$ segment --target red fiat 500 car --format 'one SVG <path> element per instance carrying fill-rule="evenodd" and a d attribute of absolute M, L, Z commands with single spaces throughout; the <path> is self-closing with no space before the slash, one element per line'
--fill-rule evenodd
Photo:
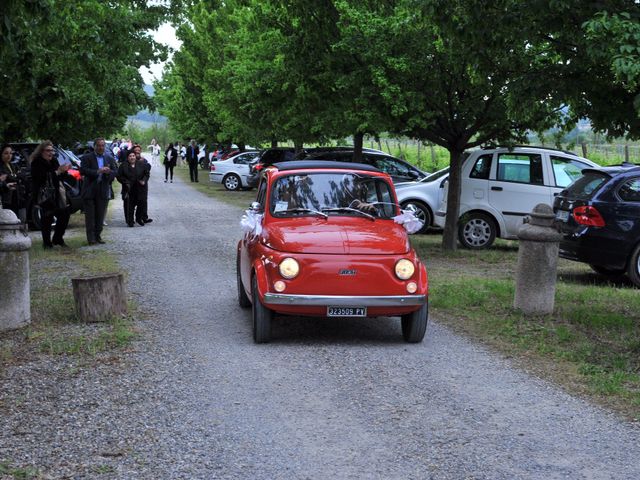
<path fill-rule="evenodd" d="M 357 317 L 401 316 L 403 338 L 408 342 L 421 342 L 425 334 L 428 317 L 428 283 L 426 269 L 411 246 L 405 228 L 393 219 L 400 213 L 391 179 L 388 175 L 369 165 L 324 161 L 292 161 L 268 167 L 259 186 L 257 198 L 242 221 L 245 233 L 237 248 L 237 281 L 240 307 L 252 307 L 254 340 L 258 343 L 268 342 L 270 338 L 271 320 L 274 313 L 301 316 Z"/>

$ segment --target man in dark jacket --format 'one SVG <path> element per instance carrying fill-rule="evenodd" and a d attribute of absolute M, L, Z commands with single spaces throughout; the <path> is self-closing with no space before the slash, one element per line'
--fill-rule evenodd
<path fill-rule="evenodd" d="M 186 152 L 186 158 L 189 166 L 190 178 L 191 182 L 198 182 L 198 161 L 199 149 L 196 144 L 195 140 L 191 140 L 191 144 L 187 147 Z"/>
<path fill-rule="evenodd" d="M 132 150 L 135 154 L 136 158 L 136 163 L 142 165 L 145 174 L 139 179 L 137 189 L 137 198 L 136 223 L 142 226 L 153 221 L 152 219 L 148 217 L 148 183 L 150 176 L 151 164 L 141 155 L 141 146 L 137 144 L 134 145 Z"/>
<path fill-rule="evenodd" d="M 80 171 L 84 178 L 81 194 L 85 216 L 86 235 L 89 246 L 98 243 L 106 243 L 100 238 L 107 207 L 111 194 L 111 184 L 115 177 L 117 169 L 116 162 L 110 154 L 105 151 L 106 143 L 104 138 L 97 138 L 94 143 L 94 151 L 82 156 Z"/>

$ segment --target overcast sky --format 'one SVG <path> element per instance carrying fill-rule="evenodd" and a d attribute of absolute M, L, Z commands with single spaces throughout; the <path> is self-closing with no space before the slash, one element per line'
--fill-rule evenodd
<path fill-rule="evenodd" d="M 181 43 L 176 36 L 174 27 L 167 22 L 159 27 L 159 29 L 153 35 L 155 40 L 166 45 L 175 50 L 180 49 Z M 153 64 L 150 68 L 142 67 L 140 68 L 140 72 L 145 83 L 148 84 L 152 84 L 154 80 L 160 79 L 162 75 L 162 71 L 164 67 L 164 61 L 163 63 Z M 171 52 L 168 57 L 171 58 Z"/>

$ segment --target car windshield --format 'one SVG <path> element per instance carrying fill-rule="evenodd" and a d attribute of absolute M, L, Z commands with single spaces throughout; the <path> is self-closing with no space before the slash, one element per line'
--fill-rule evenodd
<path fill-rule="evenodd" d="M 440 170 L 427 175 L 427 176 L 419 180 L 419 183 L 428 183 L 436 181 L 449 174 L 449 168 L 445 168 L 445 169 Z"/>
<path fill-rule="evenodd" d="M 313 215 L 325 217 L 332 215 L 344 215 L 377 218 L 390 218 L 396 215 L 396 206 L 393 202 L 393 197 L 390 185 L 382 178 L 361 173 L 348 172 L 318 173 L 309 173 L 289 175 L 278 178 L 272 187 L 270 199 L 270 212 L 277 217 L 284 217 L 304 215 Z"/>
<path fill-rule="evenodd" d="M 564 194 L 569 197 L 579 199 L 588 199 L 605 183 L 611 178 L 609 175 L 603 172 L 592 170 L 588 170 L 564 191 Z"/>

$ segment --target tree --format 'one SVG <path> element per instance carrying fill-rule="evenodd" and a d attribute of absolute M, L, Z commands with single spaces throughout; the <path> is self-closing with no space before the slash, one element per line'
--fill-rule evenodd
<path fill-rule="evenodd" d="M 164 58 L 164 48 L 154 42 L 148 31 L 156 29 L 164 17 L 167 7 L 148 5 L 144 0 L 114 0 L 107 3 L 96 0 L 69 0 L 65 2 L 50 0 L 39 0 L 32 2 L 11 1 L 3 5 L 2 44 L 0 48 L 0 64 L 7 89 L 3 93 L 0 109 L 0 129 L 4 140 L 15 140 L 27 138 L 50 138 L 57 142 L 66 143 L 92 137 L 98 134 L 109 135 L 119 130 L 125 123 L 126 116 L 153 104 L 143 89 L 143 81 L 138 71 L 139 67 Z"/>

